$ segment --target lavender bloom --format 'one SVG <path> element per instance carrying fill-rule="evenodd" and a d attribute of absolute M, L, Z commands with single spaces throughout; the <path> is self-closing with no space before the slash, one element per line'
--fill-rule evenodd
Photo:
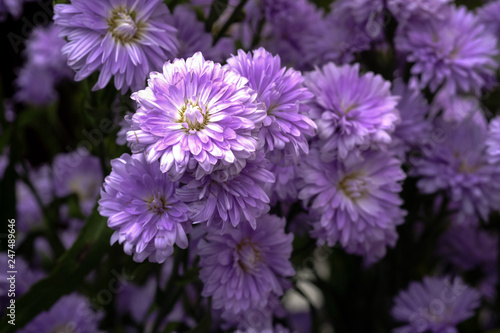
<path fill-rule="evenodd" d="M 499 165 L 500 161 L 500 115 L 491 120 L 489 124 L 488 133 L 486 141 L 488 162 L 493 165 Z"/>
<path fill-rule="evenodd" d="M 400 292 L 395 299 L 395 304 L 392 310 L 392 316 L 397 320 L 409 324 L 393 330 L 394 333 L 419 333 L 424 332 L 443 333 L 441 332 L 457 333 L 456 325 L 474 315 L 474 310 L 480 305 L 480 297 L 478 292 L 465 284 L 459 276 L 451 280 L 450 278 L 430 277 L 424 277 L 423 282 L 411 282 L 408 289 Z"/>
<path fill-rule="evenodd" d="M 63 197 L 73 193 L 77 195 L 81 211 L 85 216 L 90 214 L 95 205 L 103 179 L 103 174 L 99 158 L 93 156 L 86 150 L 84 151 L 77 151 L 70 153 L 57 155 L 54 159 L 53 166 L 54 184 L 55 194 L 60 197 Z"/>
<path fill-rule="evenodd" d="M 411 18 L 411 17 L 415 17 L 421 19 L 428 19 L 442 18 L 442 14 L 446 7 L 452 0 L 415 0 L 411 1 L 403 0 L 388 0 L 387 5 L 392 14 L 400 23 L 405 22 Z"/>
<path fill-rule="evenodd" d="M 263 153 L 259 152 L 253 160 L 248 160 L 241 166 L 234 166 L 230 168 L 215 169 L 212 173 L 198 180 L 193 178 L 183 187 L 178 190 L 179 198 L 184 202 L 189 202 L 190 216 L 193 223 L 207 222 L 208 225 L 218 225 L 222 223 L 221 232 L 223 233 L 243 222 L 248 222 L 254 230 L 257 225 L 257 218 L 269 211 L 269 198 L 263 188 L 265 184 L 274 182 L 274 176 L 268 169 L 268 161 L 264 159 Z"/>
<path fill-rule="evenodd" d="M 299 195 L 305 204 L 311 202 L 310 211 L 317 219 L 313 222 L 314 230 L 311 235 L 318 239 L 319 244 L 327 243 L 330 247 L 339 242 L 348 252 L 366 256 L 369 263 L 376 261 L 385 255 L 386 245 L 394 246 L 397 239 L 396 226 L 402 223 L 405 213 L 400 207 L 402 201 L 397 194 L 401 191 L 401 181 L 406 177 L 401 168 L 401 162 L 387 153 L 380 151 L 366 151 L 361 158 L 351 158 L 341 161 L 335 160 L 329 163 L 321 160 L 318 147 L 312 147 L 309 156 L 300 164 L 300 175 L 303 181 Z"/>
<path fill-rule="evenodd" d="M 312 137 L 316 128 L 315 124 L 306 114 L 308 109 L 304 102 L 314 96 L 302 85 L 304 80 L 301 73 L 291 68 L 281 67 L 281 61 L 279 56 L 273 56 L 262 47 L 246 54 L 243 50 L 238 50 L 238 55 L 227 59 L 228 67 L 248 79 L 248 86 L 257 92 L 257 101 L 264 103 L 267 115 L 259 132 L 259 138 L 263 146 L 264 152 L 279 150 L 285 150 L 290 153 L 293 160 L 297 161 L 302 154 L 308 154 L 307 136 Z"/>
<path fill-rule="evenodd" d="M 469 118 L 473 117 L 475 113 L 481 114 L 481 108 L 480 101 L 475 95 L 459 95 L 451 93 L 445 89 L 441 89 L 435 96 L 430 108 L 430 114 L 432 119 L 440 115 L 443 120 L 447 122 L 461 122 Z"/>
<path fill-rule="evenodd" d="M 212 34 L 205 32 L 205 27 L 203 23 L 197 20 L 196 14 L 189 6 L 179 5 L 175 7 L 173 15 L 173 25 L 178 31 L 177 37 L 179 41 L 179 48 L 177 54 L 177 58 L 187 58 L 192 56 L 197 52 L 201 52 L 205 58 L 217 62 L 223 61 L 234 49 L 234 44 L 232 40 L 228 38 L 223 38 L 218 41 L 216 45 L 212 46 L 213 40 Z"/>
<path fill-rule="evenodd" d="M 256 309 L 266 308 L 271 298 L 283 295 L 282 280 L 295 274 L 289 259 L 292 251 L 293 236 L 284 232 L 285 220 L 272 215 L 263 215 L 257 221 L 257 229 L 253 229 L 247 224 L 241 224 L 236 228 L 231 228 L 226 234 L 221 235 L 216 231 L 208 234 L 198 247 L 201 268 L 200 277 L 204 284 L 202 295 L 206 297 L 212 297 L 212 305 L 214 309 L 223 309 L 226 314 L 238 315 Z"/>
<path fill-rule="evenodd" d="M 166 59 L 171 58 L 177 53 L 178 42 L 176 38 L 176 30 L 171 24 L 172 19 L 166 5 L 160 0 L 141 1 L 129 0 L 114 1 L 110 0 L 99 1 L 95 0 L 73 0 L 71 4 L 57 4 L 54 8 L 55 13 L 54 18 L 55 24 L 61 27 L 61 36 L 70 40 L 62 49 L 64 54 L 68 56 L 68 64 L 77 72 L 74 80 L 79 81 L 84 79 L 96 70 L 100 71 L 99 79 L 92 89 L 96 90 L 104 88 L 113 75 L 115 87 L 124 94 L 130 88 L 133 92 L 143 87 L 147 74 L 152 70 L 159 69 Z"/>
<path fill-rule="evenodd" d="M 30 228 L 42 222 L 43 220 L 42 208 L 35 195 L 28 185 L 19 179 L 16 184 L 16 209 L 18 218 L 17 221 L 17 226 L 21 231 L 28 232 Z M 51 170 L 49 166 L 45 165 L 37 169 L 29 170 L 28 177 L 36 192 L 40 200 L 42 205 L 48 205 L 53 198 L 53 187 Z"/>
<path fill-rule="evenodd" d="M 99 211 L 101 215 L 108 218 L 108 226 L 115 231 L 111 239 L 111 244 L 117 241 L 124 244 L 124 252 L 132 256 L 135 261 L 141 262 L 148 258 L 152 262 L 164 262 L 173 252 L 174 243 L 181 248 L 186 248 L 188 244 L 187 233 L 190 227 L 188 223 L 188 207 L 177 199 L 176 194 L 178 184 L 170 181 L 167 175 L 160 171 L 159 162 L 148 164 L 142 154 L 132 156 L 124 154 L 119 158 L 112 160 L 112 172 L 106 178 L 99 202 Z"/>
<path fill-rule="evenodd" d="M 393 86 L 392 93 L 396 96 L 400 96 L 399 104 L 397 106 L 398 110 L 400 111 L 401 121 L 396 127 L 393 140 L 396 146 L 404 153 L 410 151 L 412 148 L 417 147 L 429 137 L 431 133 L 432 123 L 426 119 L 429 108 L 427 102 L 421 93 L 417 90 L 407 87 L 402 80 L 395 80 Z"/>
<path fill-rule="evenodd" d="M 254 134 L 266 116 L 266 112 L 255 103 L 256 94 L 246 85 L 247 80 L 235 72 L 224 69 L 220 64 L 205 60 L 199 52 L 187 60 L 177 59 L 164 65 L 162 73 L 152 72 L 146 89 L 132 94 L 132 98 L 138 102 L 138 109 L 132 118 L 133 124 L 139 130 L 132 130 L 127 133 L 127 139 L 132 145 L 133 152 L 144 151 L 148 164 L 160 159 L 161 172 L 169 172 L 174 179 L 179 179 L 186 171 L 195 172 L 197 179 L 211 173 L 218 162 L 227 166 L 235 163 L 235 161 L 251 157 L 258 147 L 257 139 Z"/>
<path fill-rule="evenodd" d="M 486 152 L 486 135 L 487 130 L 484 117 L 479 113 L 475 113 L 473 117 L 467 118 L 462 122 L 453 124 L 436 121 L 435 130 L 439 132 L 442 139 L 439 144 L 433 145 L 431 149 L 426 149 L 422 158 L 412 171 L 412 175 L 420 177 L 417 186 L 422 193 L 431 194 L 441 190 L 446 191 L 449 197 L 451 207 L 458 210 L 457 223 L 462 223 L 467 220 L 467 217 L 477 215 L 486 220 L 490 211 L 497 209 L 500 201 L 500 175 L 497 167 L 488 163 Z"/>
<path fill-rule="evenodd" d="M 18 90 L 15 96 L 16 100 L 41 105 L 49 104 L 57 99 L 57 93 L 54 86 L 63 79 L 71 77 L 72 73 L 71 69 L 66 65 L 67 57 L 60 52 L 65 43 L 64 39 L 58 37 L 59 27 L 52 25 L 47 27 L 38 27 L 34 29 L 26 43 L 25 55 L 27 60 L 20 72 L 16 82 Z"/>
<path fill-rule="evenodd" d="M 103 332 L 98 329 L 99 323 L 104 314 L 101 312 L 95 313 L 88 299 L 78 294 L 74 293 L 69 295 L 61 297 L 52 307 L 49 311 L 42 312 L 23 328 L 18 333 L 71 332 L 86 333 L 94 333 Z"/>
<path fill-rule="evenodd" d="M 307 74 L 305 84 L 315 96 L 311 103 L 311 118 L 317 123 L 319 139 L 322 143 L 321 151 L 324 159 L 327 156 L 338 156 L 343 159 L 351 151 L 362 146 L 368 146 L 375 143 L 389 143 L 396 124 L 399 120 L 399 112 L 395 109 L 399 97 L 392 96 L 390 90 L 390 83 L 386 81 L 379 75 L 369 72 L 359 77 L 359 64 L 353 65 L 346 65 L 339 67 L 331 62 L 321 68 Z"/>
<path fill-rule="evenodd" d="M 22 12 L 22 8 L 25 0 L 0 0 L 0 21 L 4 21 L 7 18 L 8 14 L 12 15 L 16 20 L 20 16 Z"/>
<path fill-rule="evenodd" d="M 297 182 L 299 178 L 299 171 L 297 165 L 290 165 L 284 166 L 279 164 L 271 163 L 268 170 L 274 175 L 275 182 L 271 183 L 271 182 L 264 184 L 264 190 L 269 196 L 271 205 L 275 205 L 277 202 L 288 203 L 286 202 L 293 203 L 298 199 L 298 186 Z"/>
<path fill-rule="evenodd" d="M 496 0 L 486 4 L 480 8 L 477 12 L 478 17 L 479 21 L 485 25 L 487 30 L 492 34 L 496 36 L 500 36 L 500 0 Z"/>
<path fill-rule="evenodd" d="M 494 77 L 494 71 L 498 65 L 494 59 L 497 54 L 497 40 L 494 35 L 487 32 L 485 27 L 481 24 L 473 13 L 467 11 L 465 7 L 450 7 L 443 14 L 443 20 L 436 19 L 416 21 L 402 27 L 398 30 L 395 40 L 397 50 L 406 55 L 407 62 L 414 62 L 411 72 L 414 76 L 418 76 L 420 89 L 428 86 L 433 93 L 442 85 L 448 92 L 452 94 L 458 91 L 479 93 L 481 88 L 490 86 Z"/>
<path fill-rule="evenodd" d="M 471 270 L 475 268 L 482 268 L 486 270 L 496 266 L 498 255 L 498 236 L 492 234 L 480 229 L 476 226 L 464 225 L 453 226 L 440 238 L 439 245 L 437 252 L 454 265 L 463 270 Z"/>

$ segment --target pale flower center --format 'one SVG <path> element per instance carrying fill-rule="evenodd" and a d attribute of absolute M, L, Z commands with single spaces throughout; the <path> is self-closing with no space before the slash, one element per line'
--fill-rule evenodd
<path fill-rule="evenodd" d="M 108 29 L 111 33 L 114 39 L 118 41 L 123 44 L 129 43 L 138 37 L 141 24 L 135 21 L 136 16 L 135 12 L 129 12 L 126 8 L 119 7 L 112 12 L 111 16 L 108 20 Z"/>
<path fill-rule="evenodd" d="M 349 199 L 354 200 L 360 198 L 366 194 L 367 190 L 367 183 L 365 179 L 360 174 L 356 173 L 351 173 L 343 178 L 339 184 L 339 188 Z"/>
<path fill-rule="evenodd" d="M 149 201 L 148 199 L 148 206 L 150 210 L 156 213 L 160 214 L 164 212 L 169 208 L 166 202 L 165 198 L 158 193 L 153 196 Z"/>
<path fill-rule="evenodd" d="M 198 131 L 204 129 L 208 123 L 209 119 L 208 111 L 202 106 L 198 103 L 194 103 L 189 101 L 179 110 L 179 114 L 180 118 L 179 122 L 184 124 L 185 129 L 188 131 Z"/>
<path fill-rule="evenodd" d="M 240 268 L 245 272 L 250 272 L 255 270 L 257 266 L 262 260 L 262 255 L 260 250 L 250 239 L 244 238 L 236 247 L 236 252 L 238 260 L 237 262 Z"/>

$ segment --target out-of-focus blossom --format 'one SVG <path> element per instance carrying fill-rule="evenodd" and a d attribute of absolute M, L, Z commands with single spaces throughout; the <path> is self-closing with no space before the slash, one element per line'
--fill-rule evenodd
<path fill-rule="evenodd" d="M 48 104 L 56 100 L 58 96 L 55 86 L 63 79 L 71 77 L 72 73 L 71 69 L 67 65 L 67 57 L 60 51 L 66 42 L 58 36 L 60 29 L 54 25 L 50 25 L 46 27 L 38 27 L 34 29 L 26 43 L 26 50 L 24 51 L 26 62 L 19 72 L 16 82 L 18 90 L 14 98 L 18 101 L 40 105 Z"/>
<path fill-rule="evenodd" d="M 123 154 L 120 158 L 112 160 L 112 172 L 106 178 L 99 202 L 99 211 L 102 216 L 108 217 L 108 226 L 115 231 L 111 239 L 111 244 L 119 240 L 120 244 L 124 243 L 124 250 L 127 254 L 132 255 L 135 261 L 141 262 L 148 258 L 152 262 L 163 262 L 174 252 L 174 243 L 181 248 L 187 248 L 188 244 L 187 234 L 191 227 L 188 221 L 188 207 L 177 199 L 176 193 L 178 184 L 169 180 L 168 175 L 160 171 L 159 162 L 147 163 L 142 154 L 134 155 Z"/>
<path fill-rule="evenodd" d="M 497 116 L 490 121 L 488 131 L 488 135 L 486 140 L 487 152 L 487 156 L 489 163 L 497 166 L 500 165 L 500 116 Z"/>
<path fill-rule="evenodd" d="M 124 93 L 129 89 L 136 91 L 143 88 L 148 73 L 153 70 L 159 70 L 165 61 L 174 57 L 177 52 L 178 42 L 176 35 L 177 31 L 172 25 L 173 20 L 166 5 L 160 0 L 141 1 L 129 0 L 118 1 L 108 0 L 74 0 L 69 4 L 55 4 L 54 9 L 54 21 L 61 29 L 60 36 L 68 39 L 68 43 L 63 47 L 62 51 L 68 58 L 68 63 L 76 72 L 75 80 L 80 81 L 86 78 L 95 71 L 100 71 L 99 78 L 93 89 L 96 90 L 104 88 L 113 76 L 116 89 Z"/>
<path fill-rule="evenodd" d="M 414 0 L 410 1 L 404 0 L 387 0 L 387 6 L 389 10 L 392 14 L 400 23 L 404 23 L 412 17 L 419 19 L 429 19 L 442 18 L 442 14 L 446 7 L 452 0 Z"/>
<path fill-rule="evenodd" d="M 88 299 L 78 294 L 74 293 L 62 297 L 52 306 L 50 310 L 42 312 L 23 328 L 17 332 L 24 333 L 59 332 L 97 333 L 102 331 L 98 330 L 99 325 L 99 321 L 104 317 L 104 312 L 94 312 Z"/>
<path fill-rule="evenodd" d="M 396 226 L 404 221 L 405 212 L 400 208 L 402 201 L 399 196 L 401 189 L 401 181 L 406 177 L 401 168 L 401 161 L 382 151 L 366 151 L 361 158 L 351 158 L 341 161 L 324 162 L 320 157 L 320 152 L 316 147 L 312 147 L 309 156 L 301 162 L 299 174 L 303 181 L 299 196 L 306 204 L 310 203 L 309 211 L 316 218 L 313 223 L 314 229 L 312 236 L 318 239 L 319 244 L 326 243 L 331 246 L 339 242 L 348 252 L 365 256 L 369 264 L 385 256 L 387 246 L 394 246 L 397 239 Z"/>
<path fill-rule="evenodd" d="M 294 274 L 294 270 L 289 260 L 291 254 L 293 236 L 284 232 L 285 220 L 272 215 L 263 215 L 257 221 L 257 226 L 255 230 L 251 228 L 249 224 L 241 224 L 236 228 L 231 228 L 226 234 L 222 235 L 216 230 L 208 233 L 198 246 L 201 270 L 200 277 L 204 284 L 202 295 L 206 297 L 212 297 L 212 305 L 214 309 L 221 309 L 227 314 L 239 315 L 253 310 L 266 308 L 271 298 L 280 297 L 283 293 L 283 281 Z"/>
<path fill-rule="evenodd" d="M 53 163 L 53 172 L 55 195 L 62 197 L 72 194 L 77 195 L 81 211 L 85 216 L 90 214 L 96 203 L 103 180 L 103 174 L 99 158 L 92 155 L 87 151 L 79 150 L 74 152 L 66 154 L 60 154 L 55 157 Z"/>
<path fill-rule="evenodd" d="M 409 324 L 393 330 L 394 333 L 415 333 L 426 332 L 439 333 L 446 332 L 455 333 L 459 331 L 456 328 L 457 324 L 473 316 L 475 310 L 480 304 L 480 296 L 478 292 L 465 284 L 459 276 L 453 279 L 446 277 L 442 278 L 438 277 L 424 277 L 423 282 L 412 282 L 407 289 L 400 292 L 395 299 L 395 304 L 392 310 L 392 316 L 397 320 Z"/>
<path fill-rule="evenodd" d="M 457 7 L 449 6 L 443 13 L 443 19 L 416 20 L 410 24 L 402 25 L 395 36 L 395 44 L 398 51 L 405 56 L 408 62 L 414 63 L 410 72 L 419 79 L 419 87 L 424 89 L 427 85 L 433 93 L 443 86 L 451 95 L 459 91 L 479 94 L 482 88 L 490 87 L 493 83 L 495 71 L 498 65 L 494 58 L 498 54 L 497 47 L 497 38 L 488 32 L 473 13 L 469 12 L 465 7 Z"/>
<path fill-rule="evenodd" d="M 259 146 L 254 131 L 259 128 L 267 113 L 255 101 L 256 93 L 247 86 L 247 80 L 235 72 L 224 68 L 220 64 L 205 60 L 201 53 L 197 53 L 187 60 L 179 59 L 164 64 L 163 73 L 152 72 L 146 89 L 133 93 L 132 98 L 138 102 L 138 109 L 132 118 L 134 127 L 139 129 L 129 131 L 126 136 L 134 152 L 144 152 L 149 164 L 159 160 L 162 172 L 168 172 L 173 179 L 179 179 L 187 170 L 195 173 L 198 179 L 212 172 L 217 163 L 227 166 L 251 157 Z"/>
<path fill-rule="evenodd" d="M 477 12 L 478 18 L 480 22 L 484 24 L 489 32 L 497 37 L 500 36 L 500 0 L 495 0 L 497 1 L 492 1 L 479 8 Z"/>

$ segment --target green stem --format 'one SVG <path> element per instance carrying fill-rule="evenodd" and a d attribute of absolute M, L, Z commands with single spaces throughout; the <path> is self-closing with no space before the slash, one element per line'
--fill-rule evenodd
<path fill-rule="evenodd" d="M 228 20 L 226 21 L 224 25 L 219 31 L 215 37 L 213 43 L 213 45 L 217 45 L 216 44 L 224 35 L 232 24 L 237 21 L 237 18 L 239 14 L 240 14 L 248 0 L 241 0 L 239 4 L 238 4 Z"/>

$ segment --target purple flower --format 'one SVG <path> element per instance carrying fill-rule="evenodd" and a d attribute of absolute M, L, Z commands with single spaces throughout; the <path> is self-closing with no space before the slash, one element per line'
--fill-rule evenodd
<path fill-rule="evenodd" d="M 27 184 L 20 180 L 16 181 L 16 209 L 18 218 L 17 221 L 17 227 L 22 231 L 27 232 L 34 226 L 41 223 L 43 219 L 42 207 L 40 207 L 40 203 L 43 205 L 47 205 L 52 201 L 54 188 L 53 187 L 51 170 L 49 166 L 45 165 L 37 169 L 28 170 L 28 177 L 41 202 L 39 203 L 35 195 L 32 190 Z"/>
<path fill-rule="evenodd" d="M 288 165 L 284 166 L 276 163 L 271 163 L 268 169 L 274 176 L 275 182 L 271 183 L 271 182 L 265 184 L 264 188 L 270 199 L 271 204 L 274 205 L 278 202 L 285 203 L 287 202 L 292 203 L 298 199 L 298 186 L 297 182 L 299 178 L 299 171 L 297 165 Z"/>
<path fill-rule="evenodd" d="M 494 77 L 494 71 L 498 65 L 494 58 L 498 54 L 496 46 L 497 40 L 494 35 L 487 32 L 485 27 L 481 24 L 473 13 L 467 11 L 466 7 L 456 7 L 451 6 L 443 12 L 443 19 L 416 20 L 409 24 L 401 26 L 396 35 L 395 44 L 398 51 L 405 55 L 408 62 L 414 63 L 410 72 L 419 79 L 420 89 L 428 86 L 433 93 L 442 85 L 451 93 L 458 91 L 479 93 L 481 88 L 490 86 Z"/>
<path fill-rule="evenodd" d="M 451 333 L 457 333 L 456 325 L 474 315 L 474 311 L 480 304 L 480 297 L 478 292 L 465 284 L 459 276 L 451 280 L 450 278 L 430 277 L 424 277 L 423 282 L 411 282 L 408 289 L 400 292 L 395 299 L 395 304 L 392 310 L 392 316 L 397 320 L 409 324 L 393 330 L 394 333 L 420 333 L 425 332 L 440 333 L 444 332 Z"/>
<path fill-rule="evenodd" d="M 61 36 L 67 38 L 69 42 L 63 47 L 63 53 L 68 56 L 68 63 L 77 73 L 75 77 L 76 81 L 83 80 L 95 71 L 100 71 L 99 78 L 93 89 L 103 89 L 114 75 L 115 88 L 124 93 L 130 88 L 135 91 L 143 87 L 147 75 L 150 71 L 159 69 L 166 59 L 172 58 L 177 51 L 178 43 L 176 36 L 176 29 L 171 25 L 172 19 L 166 5 L 160 0 L 137 1 L 133 0 L 106 0 L 102 1 L 94 0 L 73 0 L 71 4 L 57 4 L 54 8 L 55 13 L 54 18 L 55 24 L 61 27 Z"/>
<path fill-rule="evenodd" d="M 236 228 L 231 228 L 225 235 L 220 235 L 218 231 L 208 233 L 198 246 L 200 258 L 200 278 L 204 284 L 202 295 L 206 297 L 212 297 L 212 305 L 214 309 L 222 309 L 227 314 L 237 315 L 256 309 L 262 309 L 267 307 L 270 300 L 283 294 L 282 280 L 295 274 L 295 272 L 289 260 L 291 255 L 293 236 L 284 232 L 285 220 L 273 215 L 263 215 L 257 221 L 257 229 L 253 229 L 247 224 L 241 224 Z"/>
<path fill-rule="evenodd" d="M 479 21 L 485 25 L 487 30 L 492 34 L 496 36 L 500 36 L 500 0 L 496 0 L 486 4 L 478 9 L 477 13 Z"/>
<path fill-rule="evenodd" d="M 500 162 L 500 115 L 491 120 L 489 124 L 488 133 L 486 141 L 487 151 L 487 156 L 489 163 L 498 166 Z"/>
<path fill-rule="evenodd" d="M 319 244 L 326 243 L 331 247 L 338 242 L 350 253 L 364 255 L 369 262 L 373 262 L 384 256 L 387 245 L 394 246 L 397 239 L 396 226 L 403 222 L 405 213 L 399 206 L 403 203 L 398 194 L 401 190 L 401 181 L 406 177 L 401 168 L 401 161 L 382 151 L 366 151 L 362 157 L 353 157 L 340 161 L 324 162 L 320 157 L 320 153 L 318 147 L 312 147 L 309 156 L 300 163 L 300 175 L 303 181 L 298 198 L 304 200 L 304 204 L 311 203 L 309 208 L 312 215 L 317 217 L 313 223 L 314 229 L 312 236 L 318 239 Z"/>
<path fill-rule="evenodd" d="M 72 332 L 85 333 L 92 333 L 103 332 L 98 329 L 99 325 L 99 321 L 103 318 L 104 313 L 100 312 L 95 313 L 88 299 L 78 294 L 75 293 L 62 297 L 54 304 L 50 310 L 42 312 L 23 328 L 18 333 Z"/>
<path fill-rule="evenodd" d="M 67 57 L 60 52 L 65 43 L 64 39 L 58 37 L 59 27 L 51 25 L 47 27 L 38 27 L 34 29 L 26 43 L 25 57 L 27 58 L 26 63 L 21 69 L 16 82 L 18 89 L 15 97 L 18 101 L 42 105 L 48 104 L 56 100 L 58 96 L 54 86 L 63 79 L 71 77 L 72 73 L 71 69 L 67 65 Z"/>
<path fill-rule="evenodd" d="M 369 146 L 375 143 L 389 143 L 396 124 L 399 120 L 399 113 L 396 107 L 399 97 L 391 96 L 390 83 L 380 76 L 370 72 L 359 77 L 359 64 L 352 65 L 346 65 L 339 67 L 331 62 L 319 69 L 306 74 L 306 85 L 315 96 L 311 103 L 311 116 L 318 126 L 318 134 L 322 145 L 321 150 L 323 157 L 340 155 L 340 158 L 345 158 L 349 152 L 362 146 Z"/>
<path fill-rule="evenodd" d="M 397 106 L 398 110 L 400 111 L 401 121 L 396 127 L 393 140 L 395 144 L 403 153 L 411 150 L 411 149 L 420 145 L 431 135 L 432 124 L 426 119 L 429 109 L 429 105 L 422 94 L 418 90 L 409 88 L 400 80 L 394 80 L 392 92 L 395 96 L 400 96 L 399 104 Z"/>
<path fill-rule="evenodd" d="M 257 92 L 257 101 L 264 103 L 267 115 L 263 121 L 263 125 L 259 132 L 259 138 L 263 146 L 264 152 L 279 150 L 284 150 L 290 153 L 293 160 L 298 160 L 302 154 L 308 154 L 307 136 L 312 137 L 315 133 L 316 125 L 306 114 L 309 108 L 303 103 L 314 96 L 302 85 L 304 80 L 301 73 L 291 68 L 281 67 L 281 61 L 279 56 L 273 56 L 262 47 L 246 54 L 243 50 L 238 50 L 238 55 L 227 59 L 228 67 L 248 79 L 248 86 Z"/>
<path fill-rule="evenodd" d="M 488 163 L 486 152 L 486 142 L 487 130 L 484 117 L 479 113 L 475 113 L 472 117 L 468 117 L 461 122 L 447 123 L 438 118 L 434 125 L 434 132 L 440 133 L 438 144 L 434 144 L 423 152 L 423 156 L 412 170 L 412 175 L 419 177 L 417 185 L 421 193 L 430 194 L 443 190 L 447 193 L 451 208 L 458 209 L 459 214 L 455 218 L 459 224 L 467 220 L 467 217 L 476 215 L 486 220 L 491 211 L 498 209 L 500 201 L 500 169 Z"/>
<path fill-rule="evenodd" d="M 274 176 L 268 169 L 269 162 L 264 159 L 263 153 L 259 152 L 253 160 L 248 160 L 240 166 L 216 169 L 210 174 L 199 179 L 193 179 L 178 190 L 179 198 L 184 202 L 190 202 L 190 219 L 195 223 L 207 222 L 208 225 L 218 225 L 222 223 L 221 232 L 225 232 L 243 222 L 248 222 L 254 230 L 257 225 L 257 219 L 263 214 L 269 211 L 269 198 L 263 188 L 265 184 L 274 182 Z"/>
<path fill-rule="evenodd" d="M 59 154 L 54 158 L 53 165 L 54 188 L 57 196 L 62 197 L 72 194 L 76 194 L 78 199 L 81 210 L 84 215 L 90 215 L 90 214 L 96 203 L 103 180 L 103 174 L 99 158 L 92 156 L 87 150 L 80 150 L 65 154 Z"/>
<path fill-rule="evenodd" d="M 159 162 L 148 164 L 142 154 L 134 155 L 123 154 L 120 158 L 111 161 L 112 171 L 106 178 L 99 202 L 99 211 L 101 215 L 108 218 L 108 226 L 115 231 L 111 239 L 111 244 L 118 240 L 120 244 L 124 243 L 124 250 L 127 254 L 133 255 L 134 261 L 141 262 L 148 258 L 152 262 L 164 262 L 173 252 L 175 243 L 181 248 L 185 248 L 189 245 L 186 234 L 190 228 L 188 221 L 188 207 L 177 199 L 176 193 L 178 184 L 169 180 L 168 175 L 160 171 Z"/>
<path fill-rule="evenodd" d="M 0 21 L 5 21 L 9 13 L 11 15 L 16 19 L 20 16 L 22 12 L 23 6 L 25 0 L 0 0 Z"/>
<path fill-rule="evenodd" d="M 177 37 L 179 41 L 179 48 L 177 54 L 177 58 L 187 58 L 192 56 L 197 52 L 201 52 L 204 56 L 207 59 L 219 62 L 223 61 L 227 56 L 229 54 L 234 51 L 234 44 L 232 40 L 228 38 L 221 38 L 214 47 L 212 34 L 206 32 L 204 24 L 197 20 L 196 13 L 189 6 L 179 5 L 175 7 L 173 15 L 173 25 L 178 31 Z"/>
<path fill-rule="evenodd" d="M 475 95 L 458 95 L 450 92 L 445 89 L 441 89 L 435 96 L 430 108 L 430 119 L 440 115 L 445 122 L 461 122 L 469 118 L 473 117 L 475 113 L 481 113 L 481 106 L 480 101 Z"/>
<path fill-rule="evenodd" d="M 169 172 L 174 179 L 179 179 L 187 170 L 196 173 L 196 179 L 212 172 L 217 163 L 227 166 L 235 163 L 235 161 L 251 157 L 259 146 L 254 132 L 258 129 L 266 115 L 266 111 L 259 107 L 255 101 L 256 95 L 247 85 L 247 80 L 235 72 L 223 68 L 220 64 L 205 60 L 199 52 L 192 57 L 187 59 L 177 59 L 164 65 L 162 73 L 152 72 L 146 89 L 132 94 L 132 98 L 138 102 L 138 109 L 132 119 L 137 130 L 132 130 L 127 133 L 127 139 L 132 145 L 133 152 L 144 151 L 148 164 L 160 160 L 161 172 Z"/>
<path fill-rule="evenodd" d="M 393 16 L 400 22 L 404 22 L 413 17 L 424 19 L 442 18 L 442 14 L 446 7 L 452 0 L 415 0 L 411 1 L 403 0 L 387 0 L 387 6 Z"/>
<path fill-rule="evenodd" d="M 449 262 L 463 270 L 471 270 L 477 268 L 482 268 L 486 270 L 496 266 L 498 255 L 498 236 L 481 229 L 476 226 L 464 225 L 453 226 L 440 238 L 437 252 Z"/>

